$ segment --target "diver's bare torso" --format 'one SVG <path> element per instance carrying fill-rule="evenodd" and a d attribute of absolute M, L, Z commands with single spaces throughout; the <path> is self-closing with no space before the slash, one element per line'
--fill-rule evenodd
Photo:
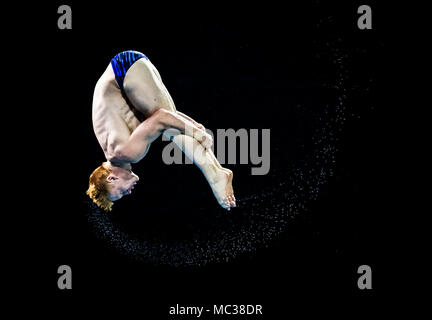
<path fill-rule="evenodd" d="M 99 79 L 95 87 L 93 98 L 92 115 L 94 132 L 107 160 L 110 161 L 114 156 L 114 151 L 117 145 L 124 143 L 141 122 L 136 116 L 130 105 L 126 101 L 123 97 L 121 90 L 115 78 L 115 75 L 110 63 L 105 71 Z M 142 113 L 145 117 L 149 117 L 156 111 L 161 108 L 171 111 L 175 111 L 175 105 L 163 83 L 157 70 L 149 60 L 143 59 L 139 59 L 129 69 L 124 80 L 124 90 L 129 100 L 132 104 L 136 111 Z"/>

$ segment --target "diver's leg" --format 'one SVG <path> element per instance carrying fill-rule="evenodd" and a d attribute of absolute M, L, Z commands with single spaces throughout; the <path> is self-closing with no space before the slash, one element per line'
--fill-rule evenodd
<path fill-rule="evenodd" d="M 224 208 L 228 210 L 236 205 L 232 185 L 233 173 L 229 170 L 221 167 L 211 150 L 205 149 L 197 140 L 192 137 L 181 134 L 179 134 L 173 130 L 167 130 L 163 134 L 171 139 L 185 154 L 190 159 L 199 167 L 207 180 L 219 204 Z"/>
<path fill-rule="evenodd" d="M 174 112 L 176 111 L 176 109 L 173 101 L 167 90 L 162 82 L 158 73 L 156 73 L 155 68 L 147 59 L 139 59 L 129 69 L 126 74 L 123 84 L 126 95 L 135 108 L 147 117 L 152 115 L 156 111 L 161 108 Z"/>
<path fill-rule="evenodd" d="M 230 170 L 223 167 L 221 165 L 219 162 L 211 149 L 206 150 L 208 151 L 208 155 L 209 157 L 218 168 L 225 170 L 230 171 Z"/>
<path fill-rule="evenodd" d="M 222 167 L 217 159 L 214 154 L 212 150 L 206 150 L 208 151 L 208 155 L 209 157 L 218 168 L 229 171 L 231 171 Z M 187 115 L 177 111 L 177 113 L 185 119 L 190 121 L 191 122 L 196 126 L 201 129 L 205 130 L 202 125 L 197 122 Z M 169 96 L 169 93 L 168 94 Z"/>
<path fill-rule="evenodd" d="M 125 91 L 129 99 L 136 109 L 148 116 L 160 108 L 163 108 L 176 113 L 176 109 L 172 99 L 164 85 L 156 68 L 148 60 L 140 59 L 133 64 L 126 75 L 124 82 Z M 230 170 L 222 168 L 212 152 L 204 148 L 199 141 L 190 136 L 185 135 L 173 132 L 173 130 L 168 130 L 163 134 L 170 138 L 185 154 L 190 159 L 200 168 L 212 189 L 215 196 L 220 205 L 227 209 L 236 205 L 232 187 L 232 179 L 233 175 Z"/>

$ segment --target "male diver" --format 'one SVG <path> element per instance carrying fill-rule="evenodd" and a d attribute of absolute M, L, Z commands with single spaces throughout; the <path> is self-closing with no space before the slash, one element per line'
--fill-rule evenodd
<path fill-rule="evenodd" d="M 136 163 L 145 157 L 152 142 L 163 134 L 176 144 L 201 170 L 208 182 L 218 203 L 224 208 L 228 210 L 236 205 L 232 185 L 233 173 L 219 164 L 211 149 L 213 141 L 211 136 L 205 132 L 204 126 L 177 110 L 171 97 L 162 81 L 159 73 L 155 67 L 145 55 L 136 51 L 125 51 L 116 55 L 97 82 L 93 97 L 92 113 L 93 129 L 107 161 L 102 163 L 90 176 L 87 193 L 94 203 L 106 211 L 110 211 L 114 201 L 121 199 L 125 195 L 130 195 L 139 178 L 131 169 L 131 164 Z"/>

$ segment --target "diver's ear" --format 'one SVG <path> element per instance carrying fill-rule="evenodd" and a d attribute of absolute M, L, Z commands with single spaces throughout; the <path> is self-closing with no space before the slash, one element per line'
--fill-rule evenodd
<path fill-rule="evenodd" d="M 118 179 L 119 178 L 112 174 L 109 174 L 106 179 L 108 182 L 112 182 Z"/>

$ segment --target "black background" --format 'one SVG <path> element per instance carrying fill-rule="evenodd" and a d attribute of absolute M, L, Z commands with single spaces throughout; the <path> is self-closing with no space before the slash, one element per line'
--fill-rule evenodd
<path fill-rule="evenodd" d="M 68 310 L 85 304 L 103 312 L 115 308 L 136 311 L 155 319 L 167 318 L 168 307 L 176 304 L 203 305 L 222 304 L 264 304 L 265 318 L 275 319 L 302 301 L 314 306 L 317 301 L 328 301 L 327 308 L 335 311 L 349 302 L 362 309 L 372 306 L 385 290 L 387 235 L 384 225 L 384 179 L 383 106 L 381 93 L 384 88 L 384 11 L 373 3 L 373 30 L 358 30 L 357 23 L 359 2 L 342 3 L 312 1 L 285 5 L 203 3 L 199 5 L 158 6 L 145 3 L 84 4 L 69 1 L 73 14 L 73 30 L 58 30 L 57 25 L 59 2 L 34 7 L 39 13 L 28 33 L 34 41 L 28 43 L 36 71 L 29 80 L 37 89 L 17 93 L 38 98 L 28 117 L 35 124 L 37 139 L 28 147 L 34 164 L 44 173 L 33 186 L 34 193 L 26 231 L 21 234 L 22 249 L 19 253 L 36 262 L 36 277 L 28 288 L 47 299 L 42 308 L 51 302 Z M 321 190 L 319 198 L 292 220 L 289 230 L 275 238 L 268 248 L 259 248 L 256 253 L 239 256 L 225 264 L 211 263 L 202 267 L 173 267 L 134 262 L 97 238 L 88 223 L 83 207 L 89 175 L 104 159 L 91 127 L 91 102 L 95 83 L 115 53 L 129 49 L 138 50 L 147 55 L 159 71 L 178 108 L 209 128 L 271 128 L 272 145 L 285 148 L 279 155 L 272 154 L 271 176 L 250 176 L 250 165 L 226 165 L 236 173 L 234 187 L 240 198 L 271 184 L 274 176 L 283 171 L 285 161 L 298 160 L 307 152 L 310 127 L 307 116 L 335 98 L 325 85 L 333 82 L 336 77 L 330 48 L 324 43 L 337 43 L 348 56 L 350 97 L 347 101 L 349 113 L 339 140 L 335 173 Z M 132 232 L 153 226 L 170 238 L 188 237 L 189 227 L 201 221 L 190 207 L 207 207 L 209 216 L 222 214 L 198 170 L 192 166 L 164 166 L 161 161 L 162 142 L 155 142 L 146 158 L 134 168 L 142 180 L 135 194 L 114 205 L 125 215 L 116 218 Z M 371 265 L 373 272 L 373 291 L 357 289 L 357 267 L 363 264 Z M 73 289 L 62 291 L 57 288 L 57 266 L 69 264 L 73 271 Z M 130 212 L 143 211 L 144 219 Z M 306 145 L 304 150 L 297 146 L 302 143 Z M 315 311 L 310 306 L 303 311 Z"/>

